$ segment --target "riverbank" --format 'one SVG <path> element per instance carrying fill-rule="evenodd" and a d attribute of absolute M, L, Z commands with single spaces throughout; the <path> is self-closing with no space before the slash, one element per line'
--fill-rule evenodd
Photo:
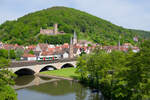
<path fill-rule="evenodd" d="M 54 78 L 68 80 L 78 80 L 79 76 L 76 72 L 75 74 L 76 68 L 65 68 L 64 69 L 49 71 L 42 72 L 36 75 L 39 75 L 37 76 L 43 77 Z"/>

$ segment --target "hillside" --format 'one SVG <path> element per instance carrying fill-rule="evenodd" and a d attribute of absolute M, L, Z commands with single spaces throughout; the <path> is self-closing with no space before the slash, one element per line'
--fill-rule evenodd
<path fill-rule="evenodd" d="M 0 25 L 0 37 L 1 41 L 9 43 L 16 43 L 25 45 L 32 44 L 36 44 L 40 42 L 46 42 L 56 44 L 56 43 L 60 43 L 69 42 L 70 37 L 71 33 L 75 30 L 76 31 L 79 38 L 80 39 L 84 39 L 105 45 L 116 45 L 118 41 L 119 33 L 121 36 L 121 43 L 125 42 L 129 42 L 133 44 L 134 44 L 133 39 L 133 37 L 137 35 L 142 39 L 143 37 L 141 31 L 136 30 L 129 30 L 113 24 L 107 21 L 97 17 L 89 14 L 72 8 L 62 7 L 54 7 L 50 8 L 35 12 L 28 14 L 22 17 L 15 21 L 8 21 Z M 58 23 L 59 25 L 59 30 L 69 34 L 63 35 L 53 36 L 43 36 L 39 35 L 37 38 L 37 34 L 39 34 L 40 30 L 40 28 L 45 28 L 52 27 L 53 23 Z M 146 32 L 145 34 L 149 36 L 150 32 Z M 65 39 L 62 38 L 65 37 Z M 59 39 L 59 41 L 56 40 Z"/>

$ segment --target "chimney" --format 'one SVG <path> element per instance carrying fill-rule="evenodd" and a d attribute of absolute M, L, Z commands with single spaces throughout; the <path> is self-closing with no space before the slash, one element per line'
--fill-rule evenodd
<path fill-rule="evenodd" d="M 56 24 L 58 23 L 54 24 L 54 34 L 55 36 L 58 32 L 58 24 Z"/>

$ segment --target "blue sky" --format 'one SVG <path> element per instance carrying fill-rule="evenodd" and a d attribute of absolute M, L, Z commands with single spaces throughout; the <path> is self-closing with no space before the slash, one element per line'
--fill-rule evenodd
<path fill-rule="evenodd" d="M 7 20 L 13 20 L 18 18 L 22 16 L 31 12 L 32 12 L 44 9 L 49 8 L 53 6 L 64 6 L 78 9 L 89 13 L 102 18 L 120 26 L 127 28 L 139 29 L 146 30 L 150 31 L 150 5 L 150 0 L 0 0 L 0 24 L 1 24 Z"/>

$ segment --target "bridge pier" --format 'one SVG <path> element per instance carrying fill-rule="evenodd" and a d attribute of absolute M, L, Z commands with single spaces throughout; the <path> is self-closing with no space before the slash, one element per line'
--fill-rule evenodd
<path fill-rule="evenodd" d="M 40 71 L 41 70 L 40 65 L 35 65 L 34 72 L 36 73 L 34 75 L 38 74 Z"/>

